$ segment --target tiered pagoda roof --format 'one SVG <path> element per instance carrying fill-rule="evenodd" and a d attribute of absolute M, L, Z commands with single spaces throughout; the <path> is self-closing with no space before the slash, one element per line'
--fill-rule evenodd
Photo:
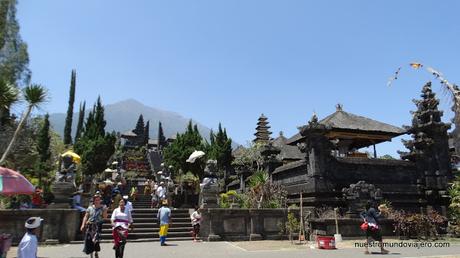
<path fill-rule="evenodd" d="M 254 135 L 257 137 L 252 141 L 255 143 L 267 143 L 270 141 L 270 137 L 271 133 L 269 130 L 270 128 L 268 120 L 267 122 L 267 117 L 263 116 L 265 115 L 263 114 L 259 117 L 256 129 L 256 133 Z"/>

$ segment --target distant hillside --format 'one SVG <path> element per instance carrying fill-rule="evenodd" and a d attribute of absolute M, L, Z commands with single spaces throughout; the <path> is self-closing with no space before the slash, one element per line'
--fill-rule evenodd
<path fill-rule="evenodd" d="M 177 113 L 158 109 L 147 106 L 133 99 L 126 100 L 104 106 L 105 110 L 105 118 L 107 122 L 106 131 L 125 132 L 134 129 L 139 115 L 142 114 L 144 118 L 144 122 L 150 121 L 150 139 L 157 139 L 158 127 L 158 122 L 161 121 L 165 137 L 169 138 L 170 137 L 178 132 L 180 133 L 184 132 L 190 119 L 182 116 Z M 50 115 L 50 122 L 54 130 L 62 136 L 65 122 L 65 113 L 55 113 Z M 198 123 L 194 119 L 192 123 L 197 123 L 200 133 L 205 139 L 209 139 L 210 129 Z M 73 121 L 72 136 L 74 136 L 76 129 L 78 113 L 74 113 Z M 88 109 L 85 114 L 88 115 Z"/>

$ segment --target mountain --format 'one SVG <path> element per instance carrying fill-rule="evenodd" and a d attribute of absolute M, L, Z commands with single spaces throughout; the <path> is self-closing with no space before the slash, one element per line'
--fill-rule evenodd
<path fill-rule="evenodd" d="M 126 100 L 104 106 L 105 112 L 105 120 L 107 121 L 106 130 L 109 132 L 114 131 L 123 133 L 134 129 L 140 114 L 142 114 L 145 122 L 150 121 L 150 139 L 157 139 L 159 121 L 161 121 L 165 137 L 169 138 L 179 132 L 180 133 L 184 132 L 190 119 L 184 117 L 177 113 L 150 107 L 143 104 L 133 99 Z M 55 113 L 50 115 L 50 122 L 54 130 L 62 136 L 63 134 L 66 114 L 62 113 Z M 209 140 L 210 129 L 193 120 L 192 121 L 197 124 L 200 133 L 205 139 Z M 78 113 L 74 113 L 72 131 L 72 137 L 74 137 L 78 118 Z M 89 111 L 87 106 L 86 115 L 88 115 Z"/>

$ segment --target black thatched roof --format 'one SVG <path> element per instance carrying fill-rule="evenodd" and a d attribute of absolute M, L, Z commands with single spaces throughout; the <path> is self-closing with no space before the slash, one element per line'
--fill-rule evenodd
<path fill-rule="evenodd" d="M 331 130 L 342 131 L 350 131 L 363 133 L 370 134 L 381 134 L 388 135 L 394 137 L 404 134 L 407 131 L 402 128 L 381 122 L 368 118 L 343 111 L 340 107 L 338 110 L 332 114 L 318 122 L 326 127 Z M 298 132 L 297 134 L 288 139 L 286 143 L 292 145 L 296 143 L 303 138 Z"/>
<path fill-rule="evenodd" d="M 324 125 L 329 128 L 338 129 L 355 130 L 359 131 L 376 132 L 399 135 L 404 134 L 406 131 L 402 128 L 391 125 L 368 118 L 343 111 L 344 110 L 337 110 L 337 111 L 323 119 L 319 123 Z"/>
<path fill-rule="evenodd" d="M 272 174 L 276 174 L 285 172 L 298 167 L 304 166 L 308 165 L 306 164 L 306 160 L 302 159 L 297 161 L 291 162 L 275 169 Z"/>
<path fill-rule="evenodd" d="M 273 145 L 281 150 L 280 154 L 278 154 L 278 157 L 282 160 L 287 160 L 285 159 L 294 160 L 299 160 L 303 158 L 303 156 L 297 146 L 295 146 L 287 145 L 288 138 L 284 137 L 282 133 L 280 133 L 280 136 L 273 140 Z"/>

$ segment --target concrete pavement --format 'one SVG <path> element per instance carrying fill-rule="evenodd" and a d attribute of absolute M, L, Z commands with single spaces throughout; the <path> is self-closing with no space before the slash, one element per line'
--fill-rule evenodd
<path fill-rule="evenodd" d="M 356 241 L 345 241 L 339 244 L 337 250 L 327 250 L 311 249 L 310 245 L 293 245 L 288 241 L 263 241 L 241 242 L 200 242 L 196 243 L 187 241 L 171 242 L 171 246 L 160 247 L 158 242 L 128 243 L 126 247 L 125 258 L 138 258 L 159 257 L 163 258 L 178 257 L 209 258 L 224 257 L 237 258 L 250 257 L 259 258 L 290 257 L 288 258 L 307 257 L 311 258 L 320 257 L 342 258 L 345 257 L 369 257 L 373 255 L 365 255 L 362 248 L 357 248 L 353 246 Z M 401 257 L 428 257 L 432 258 L 436 257 L 449 258 L 460 257 L 460 243 L 450 242 L 448 247 L 431 248 L 401 247 L 388 248 L 391 252 L 387 256 L 394 258 Z M 38 254 L 40 258 L 83 258 L 90 257 L 82 252 L 83 245 L 79 244 L 66 244 L 68 245 L 45 246 L 40 246 Z M 105 243 L 101 245 L 100 258 L 107 258 L 114 257 L 114 252 L 112 249 L 112 244 Z M 16 257 L 16 249 L 14 246 L 8 254 L 8 258 Z M 371 248 L 370 251 L 378 255 L 378 248 Z"/>

